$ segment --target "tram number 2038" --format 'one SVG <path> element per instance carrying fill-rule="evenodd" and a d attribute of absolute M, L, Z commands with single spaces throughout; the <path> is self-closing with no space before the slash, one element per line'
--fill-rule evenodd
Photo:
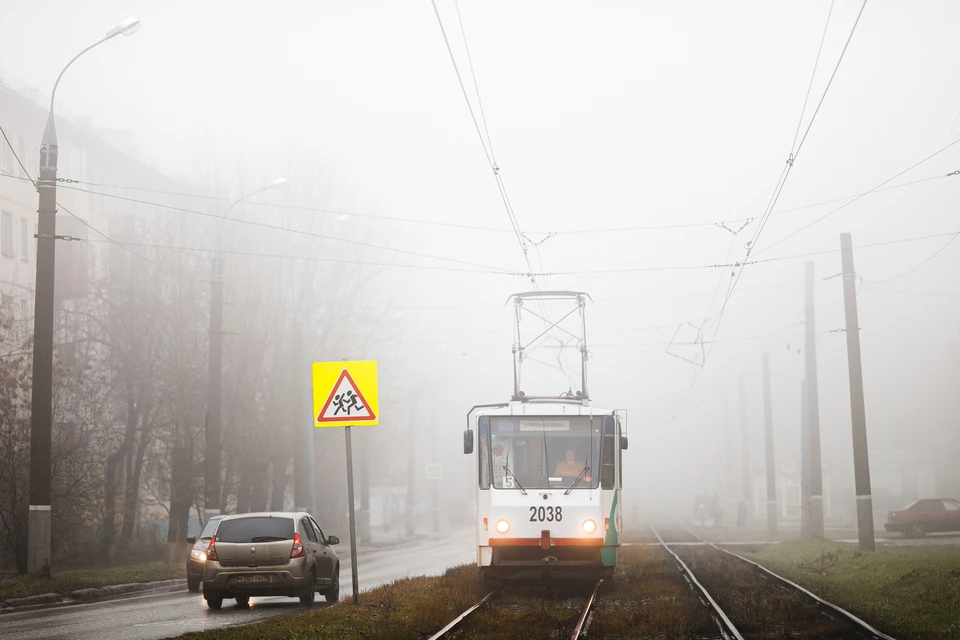
<path fill-rule="evenodd" d="M 562 511 L 562 507 L 540 507 L 530 507 L 529 509 L 531 514 L 529 521 L 534 522 L 555 522 L 561 522 L 563 517 Z"/>

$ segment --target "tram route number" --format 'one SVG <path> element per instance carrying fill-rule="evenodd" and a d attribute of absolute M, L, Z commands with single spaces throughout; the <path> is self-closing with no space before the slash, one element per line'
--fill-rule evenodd
<path fill-rule="evenodd" d="M 562 507 L 550 507 L 529 507 L 531 514 L 529 521 L 532 522 L 541 522 L 545 521 L 550 522 L 554 521 L 559 522 L 563 520 Z"/>

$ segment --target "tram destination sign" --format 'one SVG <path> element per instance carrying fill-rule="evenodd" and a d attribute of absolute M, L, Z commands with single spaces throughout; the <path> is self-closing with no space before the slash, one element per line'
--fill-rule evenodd
<path fill-rule="evenodd" d="M 570 431 L 570 420 L 542 419 L 544 420 L 520 420 L 519 427 L 520 432 L 528 431 L 542 432 L 549 431 Z"/>

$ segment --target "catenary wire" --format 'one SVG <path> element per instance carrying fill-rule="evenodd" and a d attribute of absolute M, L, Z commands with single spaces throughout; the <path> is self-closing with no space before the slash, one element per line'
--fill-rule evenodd
<path fill-rule="evenodd" d="M 766 258 L 756 259 L 746 262 L 707 264 L 640 267 L 630 267 L 607 269 L 574 270 L 539 273 L 532 274 L 538 276 L 565 276 L 611 274 L 713 269 L 722 268 L 732 268 L 818 256 L 837 253 L 842 250 L 840 248 L 817 251 Z M 856 246 L 855 249 L 865 249 L 919 241 L 956 235 L 960 233 L 956 231 L 905 238 L 901 238 Z"/>
<path fill-rule="evenodd" d="M 815 78 L 816 74 L 829 26 L 835 2 L 835 0 L 831 0 L 826 21 L 813 68 L 804 101 L 798 121 L 794 139 L 790 148 L 796 148 L 797 142 L 802 124 Z"/>
<path fill-rule="evenodd" d="M 950 244 L 954 242 L 960 233 L 952 235 L 944 244 L 929 256 L 910 269 L 893 277 L 880 280 L 866 282 L 865 284 L 885 284 L 897 280 L 910 274 L 916 271 L 934 259 L 947 248 Z"/>
<path fill-rule="evenodd" d="M 818 114 L 832 85 L 868 1 L 864 0 L 862 4 L 832 73 L 804 133 L 796 147 L 792 148 L 773 195 L 747 248 L 744 260 L 744 265 L 748 264 L 751 254 L 766 226 L 780 196 L 800 151 L 812 128 Z M 705 352 L 701 370 L 709 357 L 721 327 L 726 307 L 742 276 L 744 268 L 740 267 L 736 271 L 724 301 L 717 316 L 713 337 L 710 347 Z M 820 54 L 818 50 L 818 61 Z"/>
<path fill-rule="evenodd" d="M 285 232 L 332 241 L 419 257 L 508 273 L 516 273 L 510 270 L 489 265 L 396 248 L 355 240 L 336 237 L 314 232 L 261 222 L 236 218 L 229 218 L 228 222 L 232 223 Z M 148 201 L 115 194 L 105 194 L 87 189 L 73 188 L 78 191 L 144 205 L 221 220 L 221 216 L 217 214 L 181 207 Z"/>
<path fill-rule="evenodd" d="M 375 214 L 367 214 L 303 205 L 294 205 L 265 201 L 244 201 L 244 205 L 289 210 L 293 210 L 384 221 L 443 227 L 473 231 L 514 234 L 512 229 Z M 654 225 L 634 225 L 630 226 L 562 229 L 551 231 L 529 231 L 530 234 L 579 235 L 632 232 L 665 231 L 699 228 L 713 228 L 752 222 L 755 218 L 733 218 L 724 220 Z M 232 198 L 123 185 L 93 182 L 61 177 L 57 179 L 60 189 L 73 190 L 83 190 L 78 185 L 116 190 L 124 190 L 183 198 L 224 202 L 235 202 Z M 780 216 L 808 209 L 887 191 L 960 175 L 960 169 L 944 174 L 939 174 L 911 181 L 820 201 L 772 212 L 770 216 Z M 0 173 L 0 178 L 5 178 L 32 182 L 30 178 Z M 86 192 L 110 198 L 119 197 L 115 194 L 98 191 L 86 190 Z M 150 205 L 163 207 L 168 205 L 150 201 Z"/>
<path fill-rule="evenodd" d="M 29 172 L 24 165 L 2 126 L 0 126 L 0 132 L 12 154 L 26 177 L 35 188 L 37 187 L 36 181 L 31 176 Z"/>
<path fill-rule="evenodd" d="M 334 258 L 326 258 L 314 256 L 302 256 L 280 253 L 256 252 L 237 250 L 218 250 L 222 254 L 250 257 L 336 263 L 372 266 L 390 267 L 449 272 L 486 274 L 508 276 L 521 276 L 526 274 L 511 273 L 495 270 L 486 270 L 424 265 L 401 264 L 386 262 L 365 261 Z M 145 242 L 129 242 L 128 245 L 149 248 L 185 252 L 208 253 L 219 253 L 216 249 L 209 248 Z M 103 241 L 87 240 L 90 242 L 105 242 Z"/>
<path fill-rule="evenodd" d="M 122 248 L 138 258 L 159 267 L 157 263 L 133 251 L 123 244 L 115 240 L 105 233 L 101 231 L 86 220 L 78 215 L 58 201 L 55 206 L 59 209 L 64 211 L 85 226 L 102 237 L 107 241 Z M 12 154 L 23 172 L 25 177 L 35 188 L 39 188 L 37 183 L 32 177 L 24 165 L 17 152 L 10 141 L 5 131 L 0 126 L 0 132 Z"/>
<path fill-rule="evenodd" d="M 873 188 L 856 196 L 851 200 L 832 210 L 794 231 L 757 251 L 756 255 L 763 253 L 813 226 L 866 196 L 879 190 L 886 185 L 951 148 L 960 142 L 960 137 L 917 162 L 880 183 Z M 939 177 L 951 177 L 956 175 L 960 175 L 960 171 L 955 171 Z"/>

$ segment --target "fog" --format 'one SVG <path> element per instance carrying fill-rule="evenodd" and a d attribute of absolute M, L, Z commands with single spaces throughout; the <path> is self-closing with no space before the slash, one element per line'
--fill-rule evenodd
<path fill-rule="evenodd" d="M 203 426 L 210 265 L 218 221 L 229 203 L 283 175 L 288 182 L 237 205 L 224 223 L 224 430 L 241 429 L 243 415 L 257 414 L 265 430 L 294 440 L 310 410 L 290 394 L 310 360 L 373 359 L 380 361 L 381 425 L 358 432 L 374 486 L 415 467 L 418 501 L 430 500 L 423 465 L 443 462 L 440 506 L 452 516 L 473 500 L 475 460 L 460 451 L 466 413 L 474 404 L 507 401 L 512 390 L 513 293 L 537 289 L 586 291 L 589 392 L 595 406 L 627 410 L 630 446 L 624 457 L 625 508 L 688 513 L 694 494 L 717 491 L 727 505 L 740 496 L 740 374 L 746 374 L 749 458 L 763 487 L 762 353 L 769 354 L 776 461 L 799 460 L 805 261 L 816 265 L 816 328 L 823 463 L 830 480 L 835 520 L 850 521 L 855 510 L 848 378 L 839 235 L 849 231 L 854 241 L 868 436 L 872 455 L 929 455 L 938 494 L 960 493 L 954 460 L 958 450 L 958 244 L 946 245 L 960 229 L 952 204 L 960 193 L 958 144 L 888 182 L 960 136 L 959 6 L 950 2 L 907 3 L 877 0 L 868 4 L 844 53 L 860 2 L 617 3 L 460 1 L 439 0 L 440 17 L 477 122 L 475 126 L 431 2 L 87 2 L 7 0 L 0 8 L 0 76 L 43 104 L 61 67 L 127 14 L 141 18 L 143 29 L 88 53 L 65 75 L 56 96 L 62 130 L 60 175 L 67 177 L 69 132 L 87 125 L 110 144 L 170 178 L 165 196 L 88 163 L 90 182 L 134 188 L 136 198 L 163 206 L 139 205 L 127 236 L 101 211 L 113 240 L 168 245 L 128 248 L 163 265 L 133 280 L 142 293 L 186 281 L 197 369 L 194 429 Z M 530 395 L 578 391 L 578 352 L 545 349 L 525 364 L 522 389 Z M 332 429 L 317 433 L 318 503 L 342 498 L 343 434 Z M 770 216 L 763 217 L 799 135 L 804 140 Z M 290 375 L 293 382 L 244 382 L 250 360 L 275 363 L 250 376 Z M 516 235 L 483 144 L 491 148 L 522 237 Z M 297 321 L 304 299 L 311 315 L 306 347 L 297 347 Z M 111 247 L 134 270 L 139 257 Z"/>

